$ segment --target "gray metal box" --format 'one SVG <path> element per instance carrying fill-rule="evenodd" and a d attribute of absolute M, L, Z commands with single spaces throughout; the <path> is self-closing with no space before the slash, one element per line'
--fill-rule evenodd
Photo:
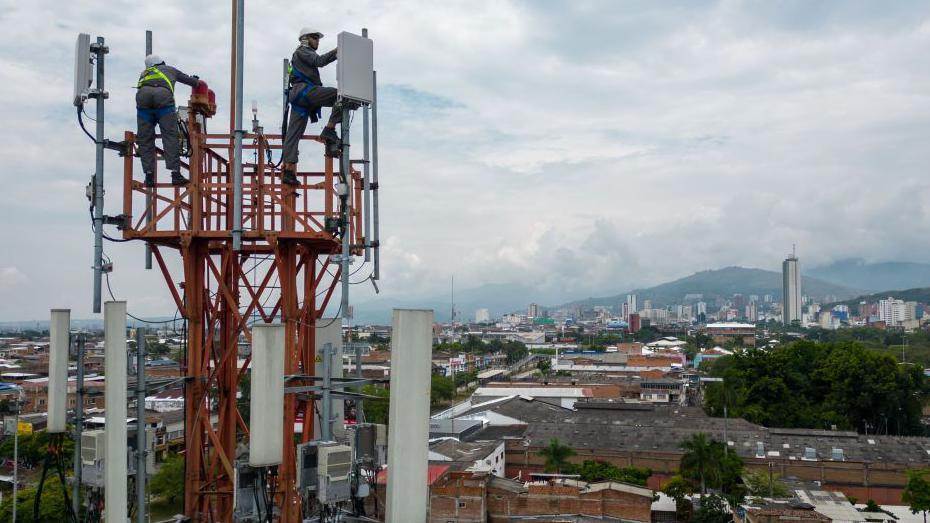
<path fill-rule="evenodd" d="M 373 60 L 373 43 L 370 39 L 354 34 L 346 32 L 340 32 L 337 37 L 338 54 L 337 67 L 337 74 L 338 94 L 342 98 L 365 104 L 371 104 L 374 95 Z"/>
<path fill-rule="evenodd" d="M 376 427 L 371 424 L 364 424 L 358 426 L 356 430 L 355 446 L 356 454 L 357 461 L 373 461 L 377 459 L 376 438 Z"/>

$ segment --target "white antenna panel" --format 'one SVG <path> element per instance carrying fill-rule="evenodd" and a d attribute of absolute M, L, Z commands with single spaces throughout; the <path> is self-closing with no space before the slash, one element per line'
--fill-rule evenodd
<path fill-rule="evenodd" d="M 280 324 L 255 324 L 252 329 L 251 391 L 250 410 L 249 465 L 253 467 L 271 466 L 281 464 L 283 457 L 284 382 L 285 328 Z"/>
<path fill-rule="evenodd" d="M 93 69 L 90 50 L 90 35 L 82 33 L 78 35 L 75 47 L 74 78 L 73 105 L 80 107 L 87 98 L 93 79 Z"/>
<path fill-rule="evenodd" d="M 365 104 L 371 104 L 374 94 L 373 59 L 373 41 L 358 35 L 346 32 L 340 32 L 337 37 L 338 54 L 337 69 L 338 97 Z"/>

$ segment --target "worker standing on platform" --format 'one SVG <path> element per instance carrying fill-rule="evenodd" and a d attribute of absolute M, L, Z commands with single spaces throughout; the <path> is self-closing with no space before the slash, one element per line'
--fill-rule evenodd
<path fill-rule="evenodd" d="M 333 87 L 323 87 L 318 67 L 323 67 L 337 60 L 337 48 L 321 55 L 316 52 L 323 34 L 313 29 L 304 27 L 300 32 L 299 37 L 300 44 L 292 56 L 289 78 L 288 100 L 291 106 L 291 111 L 284 140 L 282 158 L 284 165 L 282 183 L 297 185 L 296 170 L 300 142 L 306 129 L 308 117 L 315 124 L 321 117 L 321 107 L 333 107 L 329 120 L 319 136 L 326 141 L 326 156 L 338 156 L 340 139 L 335 130 L 335 125 L 341 121 L 341 109 L 336 106 L 337 89 Z"/>
<path fill-rule="evenodd" d="M 195 88 L 199 81 L 198 76 L 189 76 L 175 68 L 167 65 L 159 56 L 152 54 L 145 58 L 146 69 L 142 72 L 138 81 L 136 98 L 137 112 L 137 142 L 145 177 L 145 185 L 153 188 L 155 184 L 156 155 L 155 146 L 155 126 L 159 127 L 161 133 L 166 166 L 171 173 L 171 183 L 181 187 L 189 182 L 180 172 L 180 151 L 178 122 L 174 96 L 175 83 L 180 82 Z"/>

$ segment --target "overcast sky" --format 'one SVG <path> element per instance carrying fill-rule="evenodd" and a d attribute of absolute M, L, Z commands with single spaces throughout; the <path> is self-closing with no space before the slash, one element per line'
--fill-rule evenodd
<path fill-rule="evenodd" d="M 855 255 L 871 260 L 925 261 L 930 253 L 930 58 L 930 3 L 924 1 L 638 2 L 617 1 L 309 2 L 247 0 L 245 100 L 256 100 L 266 129 L 280 126 L 280 62 L 292 53 L 300 26 L 311 25 L 326 33 L 321 50 L 332 48 L 338 31 L 371 29 L 379 77 L 384 295 L 407 298 L 445 291 L 452 273 L 461 287 L 504 282 L 528 283 L 570 297 L 608 294 L 730 264 L 775 269 L 796 242 L 802 263 L 811 266 Z M 229 4 L 223 1 L 81 2 L 1 0 L 0 5 L 0 99 L 4 100 L 0 173 L 0 320 L 45 318 L 50 307 L 69 307 L 76 317 L 90 317 L 92 238 L 84 190 L 94 169 L 93 145 L 79 130 L 71 103 L 73 44 L 79 31 L 107 38 L 107 135 L 116 140 L 135 126 L 134 83 L 143 65 L 144 29 L 155 31 L 155 50 L 170 63 L 207 81 L 217 91 L 221 114 L 211 124 L 211 130 L 225 129 L 229 99 Z M 171 314 L 174 309 L 160 273 L 142 271 L 142 244 L 105 245 L 115 265 L 112 291 L 138 315 Z M 121 167 L 113 153 L 107 159 L 108 214 L 120 213 Z M 335 83 L 334 66 L 324 69 L 324 83 Z M 178 86 L 179 101 L 187 100 L 188 87 Z M 364 301 L 371 292 L 362 289 L 352 298 Z"/>

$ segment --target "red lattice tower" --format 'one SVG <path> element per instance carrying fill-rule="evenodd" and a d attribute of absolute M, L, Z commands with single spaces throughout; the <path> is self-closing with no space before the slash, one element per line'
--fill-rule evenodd
<path fill-rule="evenodd" d="M 286 327 L 285 375 L 313 376 L 315 360 L 314 329 L 340 281 L 341 269 L 330 260 L 341 254 L 341 238 L 326 228 L 327 219 L 341 220 L 338 190 L 339 162 L 322 155 L 324 142 L 315 136 L 305 136 L 305 155 L 318 143 L 324 170 L 297 172 L 298 186 L 281 185 L 280 171 L 266 161 L 267 152 L 281 150 L 281 135 L 245 134 L 243 139 L 242 244 L 240 251 L 233 250 L 233 135 L 204 133 L 206 120 L 216 112 L 206 93 L 193 93 L 188 105 L 190 156 L 182 165 L 192 182 L 186 187 L 173 187 L 166 179 L 151 189 L 133 178 L 133 155 L 124 156 L 123 212 L 129 219 L 122 238 L 147 241 L 181 315 L 188 321 L 187 352 L 181 368 L 185 381 L 185 514 L 196 521 L 231 521 L 233 512 L 234 464 L 237 443 L 247 440 L 249 432 L 237 405 L 236 394 L 249 366 L 249 358 L 237 366 L 239 337 L 250 341 L 250 319 L 267 322 L 279 319 Z M 281 508 L 281 521 L 300 521 L 300 498 L 295 487 L 295 423 L 302 423 L 301 440 L 310 441 L 313 429 L 313 402 L 309 397 L 285 394 L 284 457 L 278 473 L 276 506 Z M 362 174 L 350 168 L 348 183 L 349 242 L 353 256 L 362 254 Z M 182 284 L 173 276 L 164 258 L 168 249 L 177 250 L 183 261 Z M 128 131 L 124 137 L 134 152 L 136 135 Z M 309 380 L 292 379 L 288 386 L 313 385 Z"/>

